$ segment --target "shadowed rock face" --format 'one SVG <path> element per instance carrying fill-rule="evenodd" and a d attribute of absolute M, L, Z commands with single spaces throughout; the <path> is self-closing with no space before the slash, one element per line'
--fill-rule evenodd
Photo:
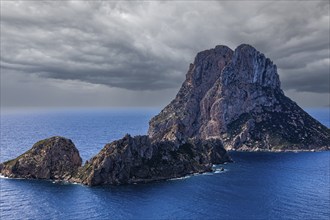
<path fill-rule="evenodd" d="M 88 185 L 113 184 L 117 185 L 121 184 L 145 182 L 180 177 L 193 173 L 198 173 L 211 171 L 212 165 L 231 161 L 220 140 L 210 140 L 206 141 L 196 140 L 190 140 L 185 143 L 179 144 L 169 141 L 154 143 L 151 142 L 148 136 L 140 136 L 132 137 L 127 135 L 122 139 L 118 140 L 106 145 L 99 154 L 94 157 L 84 165 L 77 176 L 81 183 Z"/>
<path fill-rule="evenodd" d="M 40 179 L 48 179 L 80 183 L 91 186 L 110 184 L 114 185 L 147 182 L 172 178 L 181 177 L 188 174 L 212 171 L 212 165 L 231 161 L 220 140 L 189 140 L 185 143 L 166 141 L 152 143 L 148 136 L 139 136 L 133 137 L 127 135 L 121 139 L 108 144 L 94 157 L 81 168 L 81 159 L 77 150 L 71 140 L 59 137 L 54 137 L 37 142 L 30 150 L 15 159 L 0 164 L 0 173 L 5 176 L 13 178 Z"/>
<path fill-rule="evenodd" d="M 253 151 L 258 150 L 325 150 L 330 148 L 330 132 L 326 127 L 311 117 L 294 102 L 285 96 L 281 88 L 276 66 L 267 58 L 250 45 L 242 44 L 233 51 L 225 46 L 220 46 L 198 53 L 193 64 L 190 64 L 185 80 L 175 99 L 150 121 L 148 135 L 153 141 L 168 140 L 178 140 L 183 141 L 187 138 L 207 139 L 212 138 L 221 139 L 226 149 Z"/>
<path fill-rule="evenodd" d="M 52 137 L 47 139 L 39 141 L 28 151 L 15 159 L 0 164 L 0 173 L 5 176 L 15 178 L 47 179 L 62 180 L 68 179 L 77 173 L 78 169 L 81 165 L 82 161 L 78 151 L 72 141 L 68 139 L 61 137 Z"/>

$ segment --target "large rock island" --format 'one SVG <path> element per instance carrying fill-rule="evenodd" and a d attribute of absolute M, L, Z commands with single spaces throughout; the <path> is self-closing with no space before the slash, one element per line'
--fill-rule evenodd
<path fill-rule="evenodd" d="M 5 176 L 15 178 L 27 178 L 61 180 L 89 185 L 117 184 L 125 184 L 145 182 L 181 177 L 190 174 L 211 171 L 212 165 L 231 161 L 225 148 L 231 150 L 255 151 L 320 150 L 329 150 L 330 144 L 330 134 L 329 129 L 311 117 L 294 102 L 285 96 L 281 88 L 276 66 L 267 58 L 250 45 L 242 44 L 233 51 L 225 46 L 220 46 L 198 53 L 193 64 L 190 65 L 185 81 L 175 99 L 150 121 L 148 135 L 132 137 L 128 135 L 121 139 L 108 144 L 94 157 L 81 166 L 81 159 L 77 150 L 71 140 L 60 137 L 54 137 L 40 141 L 34 145 L 32 149 L 15 159 L 0 164 L 0 173 Z"/>
<path fill-rule="evenodd" d="M 233 150 L 256 151 L 261 150 L 268 151 L 305 150 L 328 150 L 330 145 L 330 133 L 329 129 L 310 116 L 294 102 L 285 96 L 281 88 L 276 65 L 269 59 L 250 45 L 242 44 L 233 51 L 226 46 L 216 46 L 215 48 L 198 53 L 193 64 L 190 64 L 185 80 L 175 99 L 150 121 L 149 134 L 150 138 L 155 141 L 166 140 L 184 140 L 188 138 L 198 138 L 206 140 L 210 138 L 221 139 L 226 149 Z"/>

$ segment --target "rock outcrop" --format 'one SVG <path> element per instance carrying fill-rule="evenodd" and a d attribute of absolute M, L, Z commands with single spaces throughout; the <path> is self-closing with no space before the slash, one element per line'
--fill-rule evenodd
<path fill-rule="evenodd" d="M 327 150 L 330 146 L 330 130 L 310 116 L 294 102 L 284 95 L 280 87 L 280 82 L 276 67 L 269 58 L 267 58 L 250 45 L 242 44 L 233 51 L 225 46 L 220 46 L 198 53 L 193 64 L 190 64 L 185 80 L 175 99 L 150 121 L 148 135 L 153 141 L 176 140 L 184 141 L 188 138 L 194 138 L 206 140 L 210 138 L 221 139 L 226 149 L 251 151 L 262 150 L 276 151 L 285 150 Z"/>
<path fill-rule="evenodd" d="M 181 177 L 190 174 L 212 171 L 212 165 L 232 161 L 223 146 L 221 141 L 212 139 L 208 140 L 201 140 L 191 139 L 184 143 L 168 141 L 164 141 L 152 143 L 148 136 L 139 136 L 133 137 L 127 135 L 121 139 L 108 144 L 94 157 L 83 166 L 81 166 L 81 159 L 77 150 L 71 140 L 60 137 L 54 137 L 37 142 L 30 150 L 15 159 L 0 164 L 0 173 L 5 176 L 12 178 L 41 179 L 49 179 L 57 181 L 63 181 L 79 183 L 91 186 L 110 184 L 114 185 L 146 182 Z"/>
<path fill-rule="evenodd" d="M 53 137 L 40 141 L 34 144 L 32 148 L 15 159 L 0 164 L 0 173 L 5 176 L 13 178 L 45 179 L 62 180 L 66 180 L 77 174 L 78 168 L 82 165 L 82 160 L 77 149 L 71 140 L 61 137 Z"/>
<path fill-rule="evenodd" d="M 148 136 L 139 136 L 133 137 L 126 135 L 125 137 L 106 145 L 101 151 L 81 168 L 77 178 L 84 184 L 94 186 L 92 185 L 111 184 L 116 185 L 123 184 L 147 182 L 185 176 L 187 174 L 207 172 L 212 170 L 212 165 L 232 161 L 223 147 L 221 141 L 217 140 L 189 140 L 185 143 L 180 144 L 168 141 L 152 143 Z"/>

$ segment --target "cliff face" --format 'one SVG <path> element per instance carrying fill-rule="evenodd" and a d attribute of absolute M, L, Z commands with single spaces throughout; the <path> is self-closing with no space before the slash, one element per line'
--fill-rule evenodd
<path fill-rule="evenodd" d="M 116 185 L 121 184 L 147 182 L 172 178 L 181 177 L 190 174 L 211 171 L 212 165 L 231 161 L 227 153 L 223 147 L 221 141 L 217 140 L 199 141 L 201 140 L 190 140 L 183 144 L 178 145 L 177 143 L 167 141 L 163 142 L 151 143 L 149 136 L 139 136 L 133 137 L 126 135 L 125 137 L 106 145 L 101 151 L 81 168 L 77 177 L 81 183 L 88 185 L 112 184 Z"/>
<path fill-rule="evenodd" d="M 59 180 L 63 180 L 68 179 L 75 175 L 82 163 L 82 161 L 78 151 L 72 141 L 68 139 L 61 137 L 52 137 L 35 143 L 31 149 L 25 153 L 21 155 L 15 159 L 0 164 L 0 173 L 8 177 L 15 178 L 47 179 Z"/>
<path fill-rule="evenodd" d="M 153 141 L 168 140 L 184 140 L 188 138 L 197 138 L 206 140 L 210 138 L 221 139 L 226 149 L 253 151 L 258 150 L 322 150 L 329 149 L 330 143 L 330 132 L 326 127 L 311 117 L 294 102 L 285 96 L 281 88 L 276 66 L 267 58 L 250 45 L 242 44 L 233 51 L 225 46 L 220 46 L 198 53 L 193 64 L 190 65 L 185 81 L 175 99 L 150 121 L 148 135 Z"/>

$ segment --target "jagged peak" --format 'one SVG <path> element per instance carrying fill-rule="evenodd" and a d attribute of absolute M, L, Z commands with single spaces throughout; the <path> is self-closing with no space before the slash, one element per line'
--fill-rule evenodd
<path fill-rule="evenodd" d="M 228 51 L 232 51 L 233 53 L 233 50 L 229 47 L 225 45 L 217 45 L 213 48 L 212 48 L 198 52 L 197 55 L 198 56 L 200 54 L 208 54 L 214 52 Z"/>
<path fill-rule="evenodd" d="M 195 63 L 199 62 L 203 60 L 208 56 L 212 54 L 220 54 L 218 55 L 230 54 L 230 55 L 234 53 L 234 51 L 232 49 L 225 45 L 218 45 L 213 48 L 199 52 L 197 54 L 195 58 Z"/>
<path fill-rule="evenodd" d="M 280 89 L 280 83 L 276 65 L 262 53 L 252 46 L 248 44 L 241 44 L 233 51 L 228 46 L 222 45 L 218 45 L 211 49 L 205 50 L 198 53 L 195 58 L 194 64 L 189 67 L 186 79 L 196 85 L 204 84 L 211 85 L 220 77 L 222 77 L 222 81 L 226 86 L 234 82 L 246 84 L 256 84 L 265 87 L 270 87 L 274 89 Z"/>
<path fill-rule="evenodd" d="M 276 65 L 268 58 L 262 53 L 252 46 L 248 44 L 241 44 L 236 48 L 232 57 L 230 68 L 226 72 L 223 76 L 223 82 L 227 85 L 233 82 L 256 84 L 260 85 L 263 87 L 270 87 L 274 89 L 280 89 L 280 83 Z"/>
<path fill-rule="evenodd" d="M 235 60 L 235 59 L 239 59 L 243 56 L 241 55 L 249 55 L 255 58 L 259 57 L 259 59 L 261 58 L 265 60 L 267 60 L 268 63 L 275 66 L 276 67 L 275 63 L 274 65 L 271 59 L 267 57 L 261 52 L 254 47 L 248 44 L 241 44 L 235 49 L 234 54 L 234 62 Z"/>
<path fill-rule="evenodd" d="M 248 60 L 246 59 L 250 57 L 253 58 L 262 57 L 262 59 L 266 59 L 265 55 L 252 46 L 248 44 L 241 44 L 235 49 L 233 57 L 233 61 L 234 63 L 238 60 L 243 59 Z"/>
<path fill-rule="evenodd" d="M 218 45 L 216 46 L 215 46 L 214 50 L 217 51 L 229 51 L 227 50 L 233 51 L 231 48 L 225 45 Z"/>
<path fill-rule="evenodd" d="M 250 56 L 255 58 L 259 57 L 263 59 L 268 59 L 272 64 L 272 61 L 254 47 L 248 44 L 241 44 L 235 49 L 233 58 L 234 62 L 238 59 L 242 59 L 242 57 L 246 57 L 246 58 Z"/>
<path fill-rule="evenodd" d="M 241 45 L 237 46 L 235 50 L 242 50 L 246 49 L 251 50 L 255 50 L 257 49 L 252 46 L 253 45 L 242 43 L 244 44 L 239 44 Z"/>

